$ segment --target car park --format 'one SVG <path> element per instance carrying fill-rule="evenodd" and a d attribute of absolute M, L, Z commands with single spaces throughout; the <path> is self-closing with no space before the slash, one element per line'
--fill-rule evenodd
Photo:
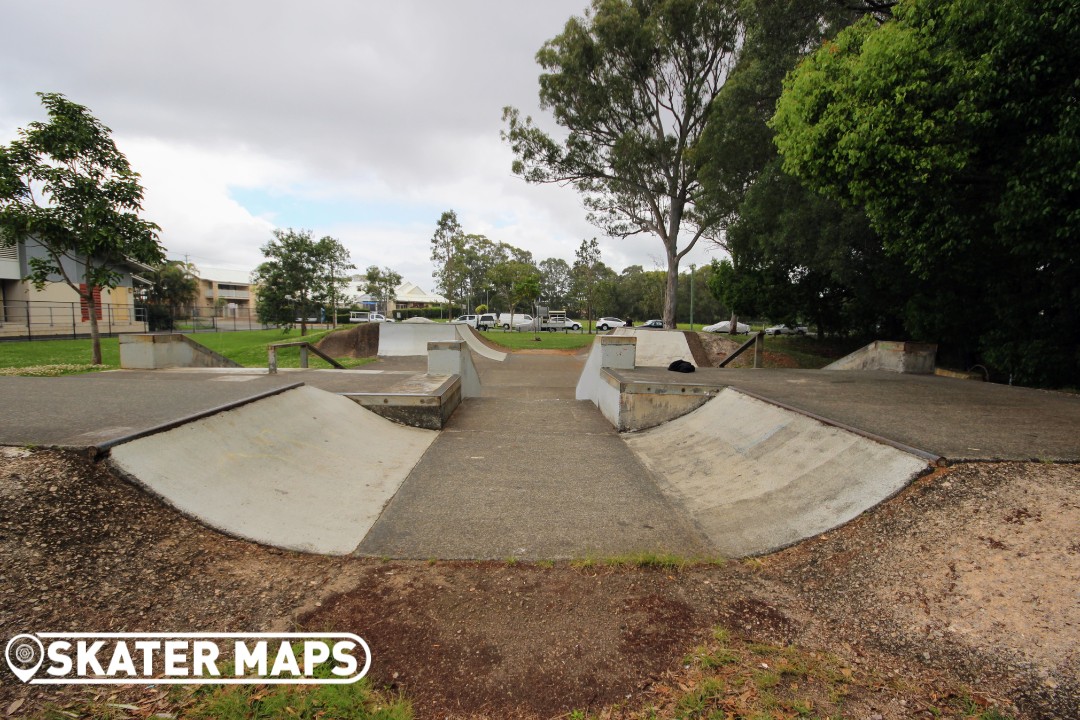
<path fill-rule="evenodd" d="M 626 325 L 625 321 L 614 317 L 602 317 L 596 321 L 596 327 L 598 330 L 605 331 L 611 329 L 622 327 Z"/>
<path fill-rule="evenodd" d="M 703 332 L 720 333 L 730 333 L 730 320 L 710 325 L 702 328 Z M 748 334 L 750 331 L 750 326 L 744 323 L 737 322 L 736 327 L 736 334 Z"/>

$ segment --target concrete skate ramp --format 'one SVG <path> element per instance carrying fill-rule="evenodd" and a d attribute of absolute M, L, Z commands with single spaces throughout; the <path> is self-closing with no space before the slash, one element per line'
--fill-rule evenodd
<path fill-rule="evenodd" d="M 617 335 L 631 335 L 637 338 L 636 367 L 668 367 L 673 361 L 682 359 L 693 363 L 695 361 L 683 331 L 639 328 L 618 328 L 612 332 Z"/>
<path fill-rule="evenodd" d="M 443 323 L 385 323 L 380 326 L 378 356 L 426 356 L 428 352 L 427 342 L 451 342 L 464 341 L 474 353 L 500 362 L 506 359 L 506 354 L 495 350 L 484 344 L 470 327 L 466 325 Z"/>
<path fill-rule="evenodd" d="M 507 353 L 496 350 L 485 344 L 474 330 L 469 325 L 453 325 L 457 329 L 460 337 L 474 353 L 483 357 L 501 362 L 506 359 Z"/>
<path fill-rule="evenodd" d="M 624 435 L 625 440 L 677 503 L 681 503 L 720 553 L 730 558 L 766 553 L 839 526 L 898 492 L 928 467 L 926 461 L 908 453 L 728 389 L 693 412 L 664 425 L 636 434 Z"/>
<path fill-rule="evenodd" d="M 346 554 L 356 549 L 387 503 L 439 433 L 404 427 L 379 417 L 346 398 L 305 386 L 115 447 L 111 452 L 111 463 L 122 472 L 187 515 L 228 534 L 287 549 L 328 554 Z"/>

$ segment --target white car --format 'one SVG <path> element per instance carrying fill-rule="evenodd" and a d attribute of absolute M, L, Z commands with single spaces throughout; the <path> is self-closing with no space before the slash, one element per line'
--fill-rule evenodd
<path fill-rule="evenodd" d="M 602 331 L 606 331 L 610 329 L 617 328 L 625 326 L 626 322 L 618 318 L 610 317 L 602 317 L 596 321 L 596 328 Z"/>
<path fill-rule="evenodd" d="M 722 333 L 730 333 L 730 320 L 724 321 L 702 328 L 703 332 Z M 747 334 L 751 331 L 749 325 L 739 322 L 736 326 L 736 334 Z"/>
<path fill-rule="evenodd" d="M 767 328 L 763 331 L 768 335 L 789 335 L 793 334 L 800 335 L 806 334 L 808 330 L 805 326 L 798 326 L 794 328 L 781 324 Z"/>
<path fill-rule="evenodd" d="M 580 322 L 566 317 L 565 324 L 565 328 L 570 329 L 568 330 L 578 331 L 582 329 L 582 326 Z"/>

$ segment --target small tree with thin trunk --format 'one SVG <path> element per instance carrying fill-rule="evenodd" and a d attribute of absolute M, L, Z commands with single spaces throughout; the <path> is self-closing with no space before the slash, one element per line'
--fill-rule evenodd
<path fill-rule="evenodd" d="M 50 116 L 48 122 L 35 121 L 18 131 L 18 139 L 0 149 L 0 243 L 37 242 L 45 256 L 30 257 L 28 279 L 39 290 L 58 279 L 73 289 L 86 307 L 91 331 L 93 364 L 102 364 L 98 320 L 98 294 L 102 288 L 114 289 L 123 281 L 123 268 L 134 263 L 152 267 L 164 262 L 164 249 L 158 241 L 158 225 L 140 218 L 144 193 L 138 177 L 111 138 L 111 130 L 91 115 L 89 110 L 57 93 L 37 93 Z"/>

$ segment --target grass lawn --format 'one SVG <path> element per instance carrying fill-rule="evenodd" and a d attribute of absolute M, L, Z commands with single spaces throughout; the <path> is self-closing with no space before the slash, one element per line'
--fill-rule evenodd
<path fill-rule="evenodd" d="M 590 346 L 596 336 L 583 332 L 506 332 L 499 330 L 491 330 L 483 333 L 483 337 L 492 342 L 512 350 L 523 349 L 575 349 Z M 535 340 L 538 335 L 540 340 Z"/>
<path fill-rule="evenodd" d="M 119 369 L 119 339 L 104 337 L 101 341 L 103 365 L 91 366 L 91 343 L 90 339 L 0 342 L 0 374 L 39 375 L 63 375 L 96 370 Z M 266 367 L 268 362 L 266 345 L 276 342 L 293 342 L 302 340 L 316 342 L 330 330 L 311 331 L 302 339 L 298 329 L 284 333 L 275 329 L 244 331 L 188 334 L 195 341 L 247 367 Z M 282 348 L 278 353 L 279 368 L 299 368 L 299 348 Z M 346 367 L 356 367 L 370 363 L 372 359 L 340 358 L 339 362 Z M 311 353 L 309 366 L 313 368 L 329 368 L 329 364 Z"/>

